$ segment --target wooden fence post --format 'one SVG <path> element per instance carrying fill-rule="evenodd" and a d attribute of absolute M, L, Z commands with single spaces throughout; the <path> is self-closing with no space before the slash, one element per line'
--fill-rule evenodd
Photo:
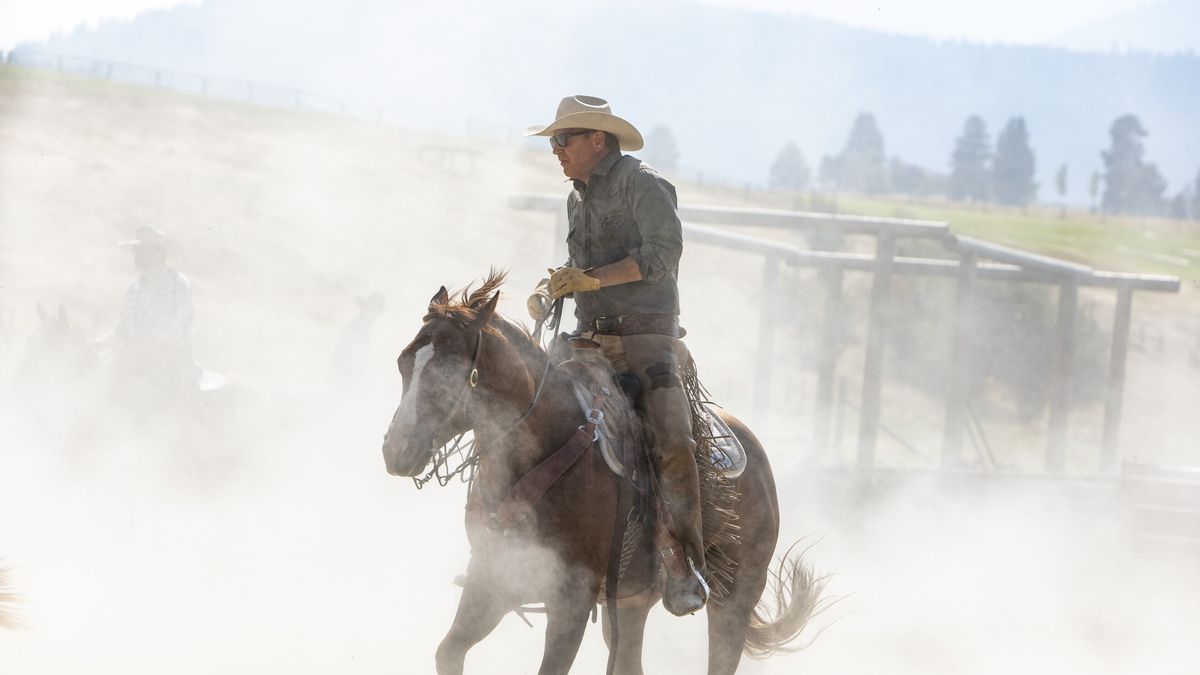
<path fill-rule="evenodd" d="M 874 465 L 877 438 L 880 420 L 885 341 L 884 341 L 896 244 L 895 234 L 890 231 L 882 231 L 877 236 L 874 276 L 871 292 L 867 334 L 857 456 L 857 463 L 860 468 L 868 468 Z"/>
<path fill-rule="evenodd" d="M 941 464 L 945 468 L 960 466 L 963 460 L 961 448 L 970 393 L 969 348 L 967 335 L 978 261 L 978 254 L 973 251 L 964 251 L 960 258 L 952 337 L 950 348 L 949 381 L 947 389 L 943 444 Z"/>
<path fill-rule="evenodd" d="M 838 377 L 835 398 L 835 407 L 833 445 L 830 456 L 835 462 L 839 459 L 843 445 L 845 418 L 847 403 L 846 399 L 847 395 L 848 380 L 846 376 Z"/>
<path fill-rule="evenodd" d="M 1079 281 L 1077 277 L 1071 276 L 1062 280 L 1060 285 L 1056 339 L 1056 358 L 1052 375 L 1049 407 L 1048 438 L 1046 465 L 1048 473 L 1060 474 L 1064 471 L 1067 440 L 1067 430 L 1070 407 L 1071 379 L 1074 358 L 1075 334 Z"/>
<path fill-rule="evenodd" d="M 781 261 L 778 256 L 769 255 L 764 258 L 763 282 L 761 302 L 758 347 L 757 352 L 754 396 L 752 408 L 757 420 L 762 420 L 769 408 L 772 371 L 775 365 L 773 355 L 774 331 L 775 318 L 772 311 L 773 303 L 779 299 L 779 282 Z"/>
<path fill-rule="evenodd" d="M 1109 374 L 1106 399 L 1100 466 L 1101 473 L 1116 473 L 1119 469 L 1118 443 L 1123 402 L 1123 395 L 1130 330 L 1133 288 L 1126 283 L 1118 288 L 1111 348 Z"/>
<path fill-rule="evenodd" d="M 818 357 L 818 375 L 816 408 L 814 422 L 814 452 L 820 455 L 828 452 L 830 443 L 830 432 L 833 412 L 836 366 L 840 352 L 842 326 L 841 321 L 843 278 L 843 266 L 835 265 L 825 269 L 822 274 L 825 285 L 825 302 L 821 338 Z"/>

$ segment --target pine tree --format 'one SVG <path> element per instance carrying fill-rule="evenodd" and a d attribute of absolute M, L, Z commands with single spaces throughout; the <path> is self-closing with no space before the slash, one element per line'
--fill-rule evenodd
<path fill-rule="evenodd" d="M 1190 209 L 1192 219 L 1200 221 L 1200 170 L 1198 170 L 1197 174 L 1192 186 Z"/>
<path fill-rule="evenodd" d="M 1064 162 L 1060 167 L 1056 175 L 1055 181 L 1056 191 L 1058 195 L 1060 203 L 1060 218 L 1065 217 L 1065 198 L 1068 188 L 1068 166 Z"/>
<path fill-rule="evenodd" d="M 948 194 L 951 199 L 961 200 L 984 201 L 988 199 L 990 192 L 989 162 L 991 158 L 990 147 L 985 124 L 979 116 L 973 115 L 967 118 L 962 135 L 957 139 L 951 162 L 951 172 L 948 189 Z"/>
<path fill-rule="evenodd" d="M 799 147 L 794 142 L 787 142 L 780 150 L 770 168 L 768 186 L 774 189 L 803 190 L 808 186 L 811 178 L 811 171 L 804 159 Z"/>
<path fill-rule="evenodd" d="M 1167 185 L 1154 164 L 1148 164 L 1143 161 L 1143 140 L 1147 133 L 1138 118 L 1132 115 L 1125 115 L 1114 121 L 1110 129 L 1111 148 L 1101 153 L 1107 170 L 1104 175 L 1105 185 L 1101 205 L 1105 211 L 1135 213 L 1157 213 L 1163 210 L 1163 193 Z"/>
<path fill-rule="evenodd" d="M 1038 186 L 1033 180 L 1036 167 L 1034 154 L 1029 146 L 1025 120 L 1019 116 L 1010 119 L 997 138 L 995 158 L 993 164 L 993 187 L 996 200 L 1001 204 L 1025 206 L 1035 198 Z"/>
<path fill-rule="evenodd" d="M 884 141 L 873 114 L 863 112 L 859 114 L 855 120 L 843 151 L 831 161 L 828 168 L 834 183 L 842 189 L 866 193 L 877 193 L 885 191 L 887 187 L 884 145 Z"/>
<path fill-rule="evenodd" d="M 660 125 L 653 128 L 648 132 L 645 141 L 645 149 L 642 154 L 642 158 L 649 164 L 656 169 L 664 171 L 674 171 L 678 166 L 678 161 L 680 153 L 672 133 L 668 127 Z"/>

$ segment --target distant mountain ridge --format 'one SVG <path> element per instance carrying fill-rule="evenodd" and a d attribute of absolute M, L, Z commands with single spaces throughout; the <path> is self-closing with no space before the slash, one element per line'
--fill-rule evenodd
<path fill-rule="evenodd" d="M 1159 0 L 1158 2 L 1094 22 L 1056 37 L 1051 41 L 1072 49 L 1121 52 L 1136 51 L 1163 53 L 1181 52 L 1200 53 L 1200 4 L 1194 0 Z"/>
<path fill-rule="evenodd" d="M 1061 163 L 1069 164 L 1069 191 L 1074 202 L 1086 202 L 1089 174 L 1101 169 L 1100 151 L 1108 145 L 1108 127 L 1119 114 L 1136 113 L 1149 131 L 1146 159 L 1158 163 L 1174 194 L 1200 170 L 1200 133 L 1194 119 L 1200 107 L 1200 56 L 1076 52 L 1038 47 L 984 46 L 881 34 L 814 19 L 672 1 L 640 4 L 591 0 L 567 5 L 531 0 L 479 6 L 453 0 L 417 10 L 381 0 L 355 2 L 353 15 L 338 6 L 312 0 L 283 4 L 267 0 L 213 0 L 145 14 L 130 22 L 105 24 L 29 47 L 297 86 L 383 109 L 405 124 L 443 130 L 486 129 L 515 136 L 527 125 L 548 120 L 561 95 L 589 92 L 610 98 L 616 111 L 646 130 L 661 123 L 671 127 L 685 165 L 761 183 L 774 156 L 786 141 L 797 141 L 810 165 L 839 151 L 858 111 L 874 112 L 884 135 L 888 154 L 943 172 L 966 116 L 977 112 L 985 119 L 993 139 L 1010 116 L 1025 116 L 1037 162 L 1041 200 L 1054 201 L 1054 175 Z"/>

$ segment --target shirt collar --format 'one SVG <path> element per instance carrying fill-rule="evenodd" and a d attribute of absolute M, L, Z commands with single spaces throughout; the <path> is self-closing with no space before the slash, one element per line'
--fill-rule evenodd
<path fill-rule="evenodd" d="M 613 150 L 601 160 L 592 170 L 591 177 L 602 176 L 606 176 L 613 166 L 621 159 L 622 155 L 619 150 Z M 582 193 L 585 189 L 587 185 L 581 181 L 572 179 L 572 182 L 575 188 Z"/>

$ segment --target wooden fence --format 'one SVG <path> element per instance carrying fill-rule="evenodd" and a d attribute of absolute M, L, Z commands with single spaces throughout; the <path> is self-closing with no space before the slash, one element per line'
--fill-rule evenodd
<path fill-rule="evenodd" d="M 822 328 L 818 351 L 814 433 L 813 446 L 821 451 L 830 445 L 840 324 L 843 311 L 844 274 L 851 271 L 873 275 L 869 299 L 856 460 L 860 467 L 874 466 L 880 424 L 885 334 L 893 279 L 898 273 L 956 278 L 957 284 L 949 369 L 954 378 L 946 394 L 941 462 L 944 468 L 962 465 L 962 443 L 968 417 L 969 383 L 966 361 L 972 347 L 967 328 L 977 278 L 1057 285 L 1058 307 L 1045 465 L 1047 473 L 1063 473 L 1080 287 L 1112 288 L 1117 298 L 1107 383 L 1102 446 L 1096 467 L 1104 474 L 1118 472 L 1118 443 L 1134 291 L 1178 292 L 1181 283 L 1177 277 L 1098 271 L 1092 268 L 951 233 L 945 222 L 752 208 L 680 206 L 686 241 L 761 255 L 763 259 L 762 297 L 777 297 L 783 264 L 820 269 L 825 291 Z M 875 239 L 874 254 L 811 250 L 713 227 L 713 225 L 868 235 Z M 767 409 L 772 374 L 775 322 L 765 306 L 759 323 L 754 408 Z M 564 196 L 521 193 L 510 199 L 512 208 L 557 213 L 557 259 L 566 258 L 561 250 L 567 234 Z M 896 254 L 898 238 L 939 240 L 956 259 L 903 257 Z"/>

